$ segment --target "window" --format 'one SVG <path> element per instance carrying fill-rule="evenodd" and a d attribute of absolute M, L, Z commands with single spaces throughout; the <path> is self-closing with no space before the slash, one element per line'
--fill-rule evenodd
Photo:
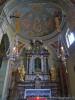
<path fill-rule="evenodd" d="M 66 41 L 68 48 L 75 42 L 75 36 L 73 32 L 70 32 L 69 28 L 66 33 Z"/>

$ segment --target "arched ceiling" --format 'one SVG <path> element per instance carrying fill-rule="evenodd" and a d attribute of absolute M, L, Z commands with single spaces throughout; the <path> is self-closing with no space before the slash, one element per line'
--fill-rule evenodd
<path fill-rule="evenodd" d="M 9 23 L 11 24 L 14 30 L 16 30 L 17 26 L 16 28 L 16 25 L 18 21 L 19 33 L 21 33 L 21 35 L 25 36 L 38 37 L 45 36 L 51 34 L 56 30 L 55 21 L 55 17 L 56 15 L 54 14 L 59 14 L 60 16 L 60 23 L 62 23 L 62 17 L 61 19 L 62 13 L 62 12 L 59 8 L 54 6 L 54 7 L 51 5 L 47 3 L 43 4 L 38 3 L 38 4 L 36 3 L 34 4 L 30 3 L 32 4 L 27 4 L 23 5 L 23 3 L 21 6 L 17 6 L 14 10 L 12 9 L 13 10 L 9 12 L 7 16 L 8 18 Z M 17 16 L 16 14 L 18 13 L 19 15 Z M 19 18 L 16 18 L 17 17 Z"/>
<path fill-rule="evenodd" d="M 21 36 L 28 39 L 40 39 L 45 40 L 53 38 L 58 35 L 58 33 L 56 29 L 55 20 L 55 16 L 59 15 L 58 16 L 60 17 L 60 21 L 61 31 L 63 31 L 63 27 L 66 25 L 65 22 L 65 15 L 68 11 L 69 6 L 70 8 L 70 3 L 74 4 L 74 0 L 65 0 L 67 1 L 63 0 L 62 1 L 58 0 L 14 0 L 16 1 L 12 0 L 8 2 L 4 8 L 5 9 L 3 9 L 9 24 L 13 29 L 15 33 L 17 29 L 18 30 L 17 33 Z M 16 25 L 17 24 L 19 25 Z"/>

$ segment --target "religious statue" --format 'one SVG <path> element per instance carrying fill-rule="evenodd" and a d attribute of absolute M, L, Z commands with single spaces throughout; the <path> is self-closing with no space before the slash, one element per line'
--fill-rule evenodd
<path fill-rule="evenodd" d="M 51 75 L 51 79 L 52 81 L 56 80 L 57 74 L 55 66 L 54 68 L 53 66 L 50 70 Z"/>
<path fill-rule="evenodd" d="M 57 33 L 58 32 L 62 31 L 61 30 L 60 24 L 59 17 L 55 17 L 55 21 Z"/>
<path fill-rule="evenodd" d="M 20 65 L 22 66 L 18 68 L 18 71 L 20 78 L 21 81 L 24 81 L 25 74 L 25 70 L 24 65 Z"/>

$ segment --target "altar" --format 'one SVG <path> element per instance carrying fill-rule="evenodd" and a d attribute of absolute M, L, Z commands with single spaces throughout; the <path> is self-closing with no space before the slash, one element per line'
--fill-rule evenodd
<path fill-rule="evenodd" d="M 31 100 L 35 100 L 35 98 L 40 97 L 40 100 L 47 100 L 44 98 L 50 98 L 50 97 L 59 95 L 60 91 L 59 83 L 56 77 L 57 77 L 56 71 L 55 67 L 49 67 L 49 59 L 48 59 L 50 55 L 49 51 L 44 47 L 43 43 L 39 41 L 37 41 L 29 43 L 31 44 L 31 48 L 26 50 L 23 50 L 22 54 L 20 56 L 17 60 L 18 60 L 17 64 L 19 65 L 15 70 L 14 72 L 13 70 L 12 76 L 11 89 L 11 93 L 10 93 L 12 96 L 13 100 L 17 97 L 18 98 L 21 100 L 23 99 L 24 100 L 24 99 Z M 19 59 L 20 58 L 22 59 Z"/>
<path fill-rule="evenodd" d="M 34 97 L 51 97 L 51 89 L 25 89 L 24 98 L 25 100 L 25 98 Z"/>

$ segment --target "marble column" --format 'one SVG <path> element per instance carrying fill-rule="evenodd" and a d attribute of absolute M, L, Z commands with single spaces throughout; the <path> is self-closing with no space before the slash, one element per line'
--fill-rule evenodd
<path fill-rule="evenodd" d="M 29 68 L 29 74 L 33 74 L 31 73 L 34 72 L 34 59 L 33 55 L 30 59 Z"/>
<path fill-rule="evenodd" d="M 46 59 L 46 57 L 44 57 L 44 71 L 46 74 L 47 70 Z"/>
<path fill-rule="evenodd" d="M 44 72 L 44 60 L 42 55 L 41 58 L 41 71 Z"/>
<path fill-rule="evenodd" d="M 32 56 L 32 73 L 35 72 L 35 68 L 34 67 L 35 65 L 34 56 Z"/>
<path fill-rule="evenodd" d="M 27 58 L 27 73 L 29 73 L 29 69 L 28 66 L 29 68 L 28 64 L 29 60 L 28 62 L 28 56 Z"/>

